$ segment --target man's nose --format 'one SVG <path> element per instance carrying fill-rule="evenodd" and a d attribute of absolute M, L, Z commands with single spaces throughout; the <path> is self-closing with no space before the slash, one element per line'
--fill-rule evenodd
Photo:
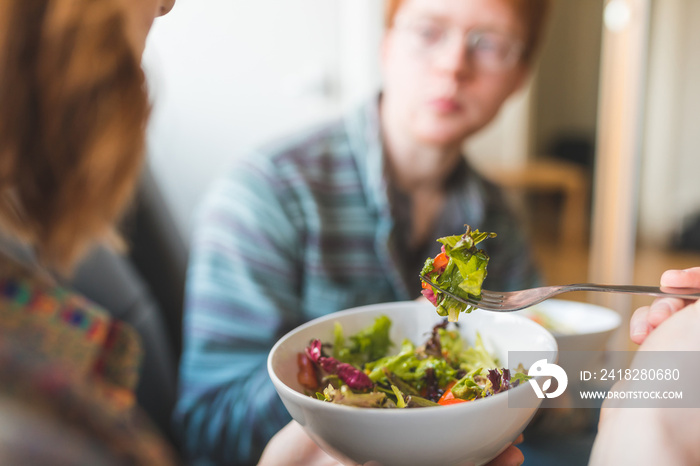
<path fill-rule="evenodd" d="M 473 66 L 469 60 L 466 41 L 461 37 L 452 36 L 442 44 L 435 52 L 433 59 L 433 66 L 441 72 L 453 75 L 459 80 L 464 79 L 470 75 L 475 71 Z"/>

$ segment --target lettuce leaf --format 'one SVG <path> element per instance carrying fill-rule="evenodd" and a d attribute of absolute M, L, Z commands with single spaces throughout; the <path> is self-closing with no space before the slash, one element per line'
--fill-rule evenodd
<path fill-rule="evenodd" d="M 393 344 L 389 337 L 389 332 L 391 325 L 391 320 L 386 316 L 383 315 L 376 318 L 372 325 L 364 329 L 349 337 L 351 343 L 346 345 L 342 327 L 339 323 L 335 323 L 334 334 L 333 357 L 342 362 L 348 363 L 356 367 L 360 368 L 367 362 L 376 360 L 387 355 L 389 349 Z"/>
<path fill-rule="evenodd" d="M 450 380 L 454 378 L 457 370 L 451 367 L 445 359 L 431 356 L 426 357 L 418 353 L 412 342 L 405 340 L 402 345 L 401 350 L 397 355 L 385 357 L 376 361 L 366 364 L 364 369 L 369 370 L 369 379 L 376 383 L 385 383 L 386 379 L 385 370 L 390 372 L 418 390 L 422 388 L 425 383 L 427 371 L 431 369 L 433 370 L 440 386 L 446 385 Z"/>
<path fill-rule="evenodd" d="M 378 392 L 362 393 L 358 394 L 353 392 L 348 386 L 344 385 L 337 389 L 330 385 L 324 389 L 323 393 L 316 393 L 316 397 L 321 400 L 343 405 L 370 408 L 395 407 L 387 405 L 388 397 L 382 392 Z"/>
<path fill-rule="evenodd" d="M 430 336 L 420 347 L 407 339 L 403 341 L 398 354 L 387 355 L 391 343 L 388 337 L 391 321 L 387 316 L 381 316 L 370 326 L 345 339 L 341 325 L 335 325 L 333 339 L 333 356 L 326 355 L 329 347 L 317 339 L 312 340 L 304 353 L 316 367 L 320 378 L 319 387 L 326 387 L 321 391 L 314 390 L 316 398 L 324 401 L 360 407 L 379 408 L 407 408 L 435 406 L 449 386 L 455 397 L 470 400 L 491 396 L 516 386 L 529 379 L 521 364 L 513 371 L 499 368 L 499 361 L 487 351 L 481 335 L 477 333 L 473 346 L 464 340 L 457 328 L 450 328 L 446 320 L 434 326 Z M 357 366 L 345 361 L 367 361 Z"/>
<path fill-rule="evenodd" d="M 460 368 L 468 372 L 472 371 L 478 368 L 485 369 L 498 367 L 500 364 L 497 358 L 493 357 L 485 348 L 481 335 L 477 332 L 474 344 L 459 353 L 459 364 Z"/>
<path fill-rule="evenodd" d="M 345 383 L 353 389 L 362 390 L 367 390 L 372 388 L 374 384 L 362 370 L 348 363 L 342 362 L 333 357 L 327 357 L 323 355 L 321 340 L 315 339 L 306 347 L 306 354 L 312 362 L 316 363 L 325 372 L 332 375 L 336 375 Z"/>
<path fill-rule="evenodd" d="M 486 239 L 496 237 L 495 233 L 481 232 L 466 226 L 466 232 L 462 235 L 457 235 L 439 238 L 437 241 L 443 244 L 442 251 L 450 259 L 444 269 L 436 269 L 434 258 L 428 258 L 424 264 L 421 274 L 425 275 L 437 284 L 437 286 L 459 297 L 466 299 L 472 298 L 477 299 L 481 296 L 481 289 L 487 274 L 487 268 L 489 257 L 484 250 L 478 249 L 475 245 Z M 448 317 L 449 321 L 456 322 L 461 312 L 470 313 L 475 307 L 456 300 L 429 285 L 422 293 L 436 306 L 436 310 L 439 315 Z"/>

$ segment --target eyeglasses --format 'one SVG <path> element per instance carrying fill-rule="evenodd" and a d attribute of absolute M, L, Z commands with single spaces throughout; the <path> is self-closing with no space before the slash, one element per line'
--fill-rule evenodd
<path fill-rule="evenodd" d="M 499 32 L 479 29 L 472 29 L 465 33 L 457 28 L 449 27 L 431 22 L 416 22 L 396 23 L 396 29 L 407 34 L 415 53 L 431 58 L 441 51 L 446 44 L 453 44 L 456 38 L 465 44 L 466 57 L 472 65 L 481 71 L 492 72 L 502 72 L 513 68 L 521 58 L 524 48 L 523 42 L 515 38 Z"/>

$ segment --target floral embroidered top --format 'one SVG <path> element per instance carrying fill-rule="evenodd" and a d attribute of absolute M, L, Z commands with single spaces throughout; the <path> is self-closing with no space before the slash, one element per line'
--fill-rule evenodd
<path fill-rule="evenodd" d="M 0 406 L 8 407 L 14 436 L 0 438 L 0 459 L 18 462 L 39 458 L 54 460 L 66 457 L 66 465 L 71 463 L 70 457 L 77 451 L 88 450 L 93 457 L 110 464 L 174 464 L 177 459 L 171 449 L 136 406 L 134 391 L 137 382 L 141 353 L 139 335 L 129 325 L 113 319 L 107 312 L 85 298 L 33 273 L 13 260 L 0 254 L 0 376 Z M 31 426 L 37 420 L 42 429 L 32 435 L 31 445 L 26 445 L 21 426 Z M 9 419 L 0 420 L 0 429 L 4 428 Z"/>

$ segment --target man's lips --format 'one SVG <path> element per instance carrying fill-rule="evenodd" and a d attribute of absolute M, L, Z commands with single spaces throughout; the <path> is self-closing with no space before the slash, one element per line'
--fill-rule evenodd
<path fill-rule="evenodd" d="M 460 103 L 456 100 L 451 98 L 436 98 L 428 101 L 428 105 L 439 113 L 454 113 L 460 111 L 462 107 Z"/>

